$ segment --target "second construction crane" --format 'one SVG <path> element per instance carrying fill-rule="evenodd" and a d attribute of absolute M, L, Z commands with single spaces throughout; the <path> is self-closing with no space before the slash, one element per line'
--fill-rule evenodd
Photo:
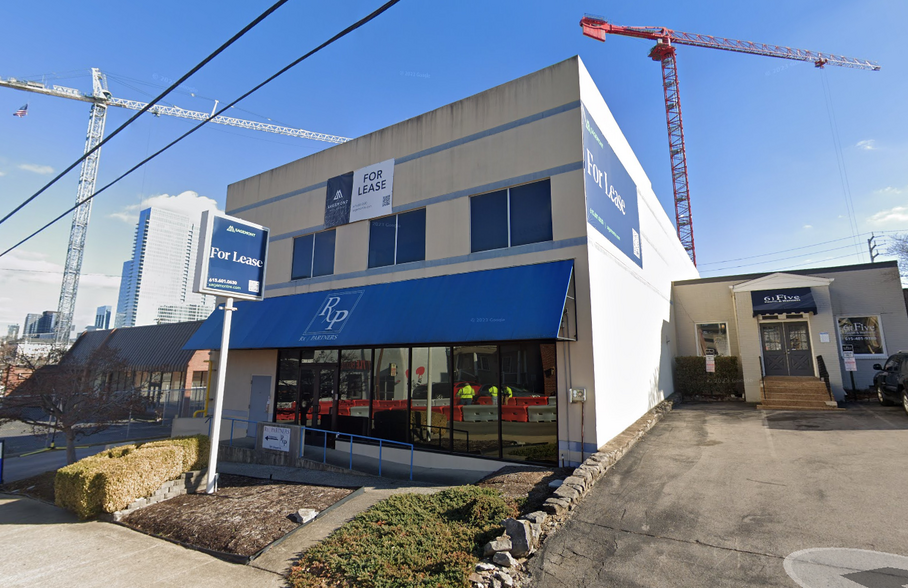
<path fill-rule="evenodd" d="M 616 25 L 595 17 L 587 16 L 580 21 L 583 34 L 599 41 L 605 41 L 606 35 L 611 34 L 654 40 L 656 44 L 650 51 L 649 56 L 662 64 L 663 83 L 676 217 L 676 228 L 680 241 L 696 266 L 696 256 L 688 181 L 688 175 L 677 70 L 674 45 L 690 45 L 773 57 L 811 62 L 820 68 L 829 65 L 878 71 L 881 67 L 874 62 L 837 55 L 699 34 L 686 33 L 659 27 L 639 27 Z"/>
<path fill-rule="evenodd" d="M 91 211 L 91 197 L 95 190 L 100 154 L 100 150 L 96 150 L 84 160 L 81 167 L 76 202 L 77 207 L 74 211 L 58 307 L 58 319 L 55 332 L 55 340 L 58 345 L 66 345 L 70 335 L 88 224 Z M 12 78 L 0 78 L 0 87 L 4 87 L 92 103 L 84 153 L 92 151 L 103 139 L 108 105 L 141 111 L 147 103 L 113 97 L 108 89 L 105 76 L 96 68 L 92 68 L 93 91 L 90 95 L 75 89 L 54 85 L 47 87 L 42 83 Z M 155 105 L 147 111 L 159 116 L 165 115 L 249 129 L 338 144 L 350 140 L 344 137 L 246 120 L 203 113 L 170 106 Z"/>

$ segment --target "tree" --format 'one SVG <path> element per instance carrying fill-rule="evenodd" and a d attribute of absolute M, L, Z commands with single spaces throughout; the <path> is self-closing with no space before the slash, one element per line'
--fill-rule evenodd
<path fill-rule="evenodd" d="M 142 385 L 133 378 L 128 386 L 111 386 L 115 375 L 127 372 L 126 363 L 117 356 L 116 351 L 108 348 L 101 348 L 82 358 L 66 356 L 57 364 L 36 365 L 40 363 L 27 358 L 22 361 L 30 364 L 34 371 L 28 379 L 0 401 L 0 420 L 16 420 L 32 426 L 36 435 L 42 435 L 52 431 L 61 433 L 66 439 L 67 464 L 76 462 L 76 442 L 80 437 L 93 434 L 105 429 L 115 422 L 128 418 L 132 412 L 143 410 Z"/>
<path fill-rule="evenodd" d="M 890 244 L 887 250 L 888 254 L 897 256 L 900 266 L 900 272 L 904 275 L 908 275 L 908 233 L 904 234 L 898 235 L 892 235 L 890 238 Z"/>

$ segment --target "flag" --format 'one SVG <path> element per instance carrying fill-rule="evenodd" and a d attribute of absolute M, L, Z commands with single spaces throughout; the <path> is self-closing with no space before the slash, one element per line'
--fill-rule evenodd
<path fill-rule="evenodd" d="M 14 116 L 19 117 L 23 117 L 27 115 L 28 104 L 21 106 L 13 115 Z"/>

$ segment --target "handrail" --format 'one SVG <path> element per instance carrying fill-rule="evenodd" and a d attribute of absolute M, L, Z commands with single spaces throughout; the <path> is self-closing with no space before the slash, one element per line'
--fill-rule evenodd
<path fill-rule="evenodd" d="M 350 437 L 350 453 L 348 469 L 353 470 L 353 439 L 355 438 L 378 442 L 379 449 L 378 464 L 378 476 L 382 476 L 382 453 L 384 444 L 391 444 L 401 446 L 410 450 L 410 464 L 409 479 L 413 480 L 414 452 L 414 445 L 408 443 L 343 432 L 332 431 L 300 425 L 300 439 L 297 457 L 303 459 L 305 448 L 305 438 L 307 431 L 324 433 L 323 458 L 322 463 L 327 463 L 327 447 L 328 435 L 334 435 L 336 442 L 340 436 Z M 260 422 L 228 417 L 222 417 L 222 419 L 231 421 L 229 446 L 232 446 L 235 422 L 239 422 L 256 425 Z M 266 423 L 280 427 L 280 423 Z"/>
<path fill-rule="evenodd" d="M 765 402 L 766 399 L 765 394 L 765 371 L 762 356 L 759 356 L 758 359 L 760 364 L 761 370 L 761 402 Z"/>
<path fill-rule="evenodd" d="M 822 355 L 816 356 L 819 374 L 820 377 L 825 383 L 830 400 L 830 401 L 834 401 L 834 398 L 831 389 L 829 373 Z"/>

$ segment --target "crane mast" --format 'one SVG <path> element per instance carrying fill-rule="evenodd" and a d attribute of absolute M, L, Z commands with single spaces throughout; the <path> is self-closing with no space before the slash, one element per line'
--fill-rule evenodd
<path fill-rule="evenodd" d="M 819 68 L 830 65 L 875 71 L 880 71 L 880 66 L 874 62 L 839 55 L 691 33 L 678 32 L 667 28 L 651 27 L 635 27 L 616 25 L 595 17 L 585 16 L 580 22 L 584 36 L 605 42 L 606 34 L 613 34 L 653 40 L 657 43 L 650 51 L 649 57 L 661 63 L 676 217 L 676 228 L 679 239 L 695 266 L 696 258 L 683 126 L 680 103 L 680 95 L 674 44 L 695 46 L 810 62 Z"/>
<path fill-rule="evenodd" d="M 72 327 L 73 316 L 92 202 L 89 198 L 95 191 L 101 149 L 93 152 L 82 162 L 76 202 L 77 207 L 74 211 L 58 306 L 58 318 L 55 329 L 55 344 L 67 345 Z M 107 108 L 113 106 L 134 110 L 141 110 L 146 107 L 147 103 L 113 97 L 107 87 L 106 76 L 97 68 L 92 68 L 93 93 L 86 94 L 76 89 L 54 85 L 50 87 L 38 82 L 0 77 L 0 86 L 35 93 L 87 102 L 91 104 L 89 123 L 84 152 L 89 153 L 103 140 Z M 158 116 L 172 116 L 191 120 L 204 121 L 230 126 L 338 144 L 350 141 L 345 137 L 218 115 L 188 110 L 173 106 L 155 105 L 147 111 Z"/>

